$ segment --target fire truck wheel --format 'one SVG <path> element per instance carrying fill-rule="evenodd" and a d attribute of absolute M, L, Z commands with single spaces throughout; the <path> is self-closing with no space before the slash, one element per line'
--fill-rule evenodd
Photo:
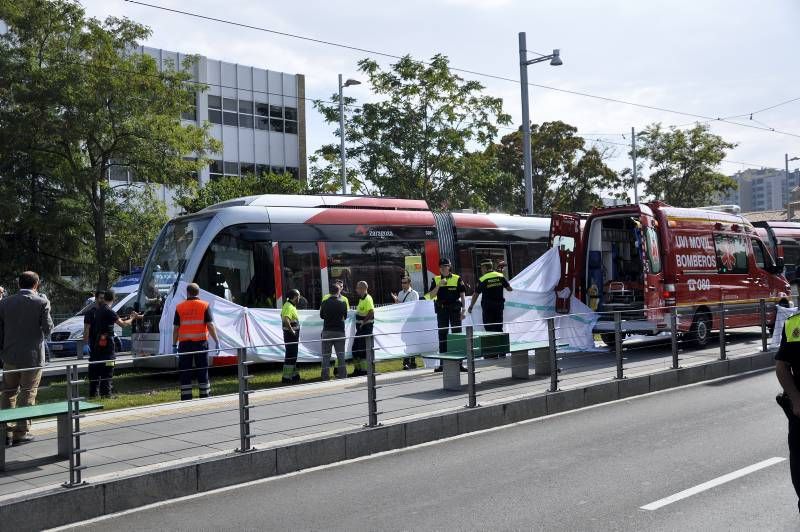
<path fill-rule="evenodd" d="M 698 347 L 704 347 L 708 345 L 710 337 L 711 327 L 711 319 L 707 312 L 698 312 L 695 316 L 692 323 L 690 335 L 690 340 Z"/>

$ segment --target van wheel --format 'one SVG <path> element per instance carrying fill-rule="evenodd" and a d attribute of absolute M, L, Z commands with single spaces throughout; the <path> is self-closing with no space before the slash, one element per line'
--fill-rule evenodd
<path fill-rule="evenodd" d="M 615 348 L 616 344 L 615 333 L 601 333 L 601 339 L 605 345 L 611 348 Z"/>
<path fill-rule="evenodd" d="M 711 327 L 711 320 L 709 315 L 706 312 L 696 313 L 691 326 L 690 338 L 693 344 L 697 347 L 704 347 L 708 345 L 710 339 Z"/>

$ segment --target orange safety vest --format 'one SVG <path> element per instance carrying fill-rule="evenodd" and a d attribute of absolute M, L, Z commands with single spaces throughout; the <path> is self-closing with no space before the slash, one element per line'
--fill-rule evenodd
<path fill-rule="evenodd" d="M 208 337 L 208 329 L 204 319 L 206 310 L 209 306 L 208 303 L 199 299 L 188 299 L 176 305 L 176 311 L 178 314 L 180 321 L 178 329 L 178 342 L 199 342 L 206 341 Z"/>

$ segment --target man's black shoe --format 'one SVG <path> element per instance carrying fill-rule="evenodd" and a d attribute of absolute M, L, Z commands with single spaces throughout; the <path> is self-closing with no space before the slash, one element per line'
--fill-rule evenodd
<path fill-rule="evenodd" d="M 462 366 L 464 365 L 460 366 L 460 372 L 465 373 L 463 372 L 468 372 L 468 369 L 464 366 Z"/>
<path fill-rule="evenodd" d="M 443 367 L 441 366 L 437 366 L 434 370 L 435 373 L 438 373 L 443 371 Z"/>

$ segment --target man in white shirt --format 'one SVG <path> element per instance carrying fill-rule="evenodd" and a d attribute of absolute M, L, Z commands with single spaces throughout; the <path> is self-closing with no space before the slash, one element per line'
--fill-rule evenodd
<path fill-rule="evenodd" d="M 395 303 L 402 303 L 418 301 L 420 297 L 418 292 L 412 288 L 410 277 L 405 277 L 401 279 L 401 290 L 398 294 L 390 293 Z M 403 370 L 417 369 L 417 366 L 415 357 L 407 357 L 403 359 Z"/>

